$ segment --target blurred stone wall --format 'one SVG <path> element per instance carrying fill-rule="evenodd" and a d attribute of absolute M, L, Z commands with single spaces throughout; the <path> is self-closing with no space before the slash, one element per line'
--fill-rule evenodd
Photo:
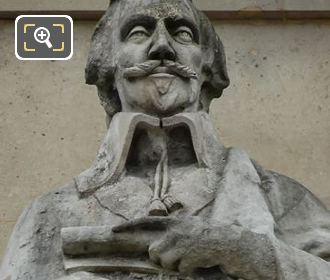
<path fill-rule="evenodd" d="M 219 133 L 220 139 L 228 146 L 237 146 L 244 149 L 265 167 L 288 175 L 300 181 L 330 206 L 330 56 L 330 21 L 250 21 L 241 22 L 229 21 L 215 21 L 214 24 L 224 43 L 228 59 L 228 69 L 232 84 L 225 92 L 223 97 L 212 104 L 211 114 Z M 36 197 L 53 189 L 60 187 L 89 166 L 93 160 L 105 132 L 104 114 L 98 100 L 95 88 L 84 84 L 84 68 L 92 32 L 96 22 L 74 21 L 74 57 L 69 61 L 55 62 L 21 61 L 17 60 L 14 53 L 14 22 L 1 20 L 0 25 L 0 192 L 0 262 L 14 224 L 22 211 Z"/>

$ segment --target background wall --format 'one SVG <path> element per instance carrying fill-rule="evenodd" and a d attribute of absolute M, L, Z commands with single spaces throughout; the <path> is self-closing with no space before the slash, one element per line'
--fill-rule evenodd
<path fill-rule="evenodd" d="M 330 67 L 330 21 L 246 21 L 242 22 L 226 21 L 215 21 L 216 30 L 221 36 L 227 52 L 229 74 L 233 82 L 222 98 L 212 104 L 211 114 L 223 142 L 228 146 L 238 146 L 244 149 L 265 167 L 291 176 L 304 184 L 330 206 Z M 74 21 L 74 56 L 69 62 L 30 62 L 17 60 L 14 54 L 14 21 L 0 21 L 0 194 L 0 263 L 13 226 L 22 210 L 36 197 L 50 190 L 58 188 L 80 172 L 89 167 L 94 158 L 105 131 L 104 115 L 96 94 L 95 88 L 84 84 L 84 68 L 91 36 L 95 22 Z"/>

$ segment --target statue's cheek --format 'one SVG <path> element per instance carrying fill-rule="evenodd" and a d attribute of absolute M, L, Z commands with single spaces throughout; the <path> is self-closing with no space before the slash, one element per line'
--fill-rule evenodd
<path fill-rule="evenodd" d="M 136 64 L 145 62 L 148 60 L 147 56 L 147 52 L 146 52 L 144 47 L 137 45 L 134 49 L 132 46 L 128 46 L 121 48 L 123 49 L 119 49 L 117 53 L 114 61 L 117 68 L 122 69 L 123 69 L 134 66 Z"/>

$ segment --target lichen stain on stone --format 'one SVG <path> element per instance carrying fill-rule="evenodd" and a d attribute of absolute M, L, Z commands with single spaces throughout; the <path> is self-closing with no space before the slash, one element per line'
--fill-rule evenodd
<path fill-rule="evenodd" d="M 156 18 L 173 17 L 177 16 L 179 13 L 179 8 L 177 4 L 171 4 L 165 3 L 163 4 L 155 4 L 147 8 L 145 11 L 148 15 L 153 16 Z"/>

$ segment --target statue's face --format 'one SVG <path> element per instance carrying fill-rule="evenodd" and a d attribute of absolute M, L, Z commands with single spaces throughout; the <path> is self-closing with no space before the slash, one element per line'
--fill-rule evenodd
<path fill-rule="evenodd" d="M 194 15 L 192 6 L 189 2 L 172 0 L 168 1 L 156 0 L 146 0 L 140 1 L 132 0 L 119 3 L 119 25 L 115 50 L 116 62 L 115 84 L 121 100 L 123 111 L 137 111 L 159 116 L 166 116 L 184 111 L 196 111 L 198 108 L 199 96 L 204 79 L 202 73 L 202 54 L 199 39 L 200 35 L 197 21 Z"/>

